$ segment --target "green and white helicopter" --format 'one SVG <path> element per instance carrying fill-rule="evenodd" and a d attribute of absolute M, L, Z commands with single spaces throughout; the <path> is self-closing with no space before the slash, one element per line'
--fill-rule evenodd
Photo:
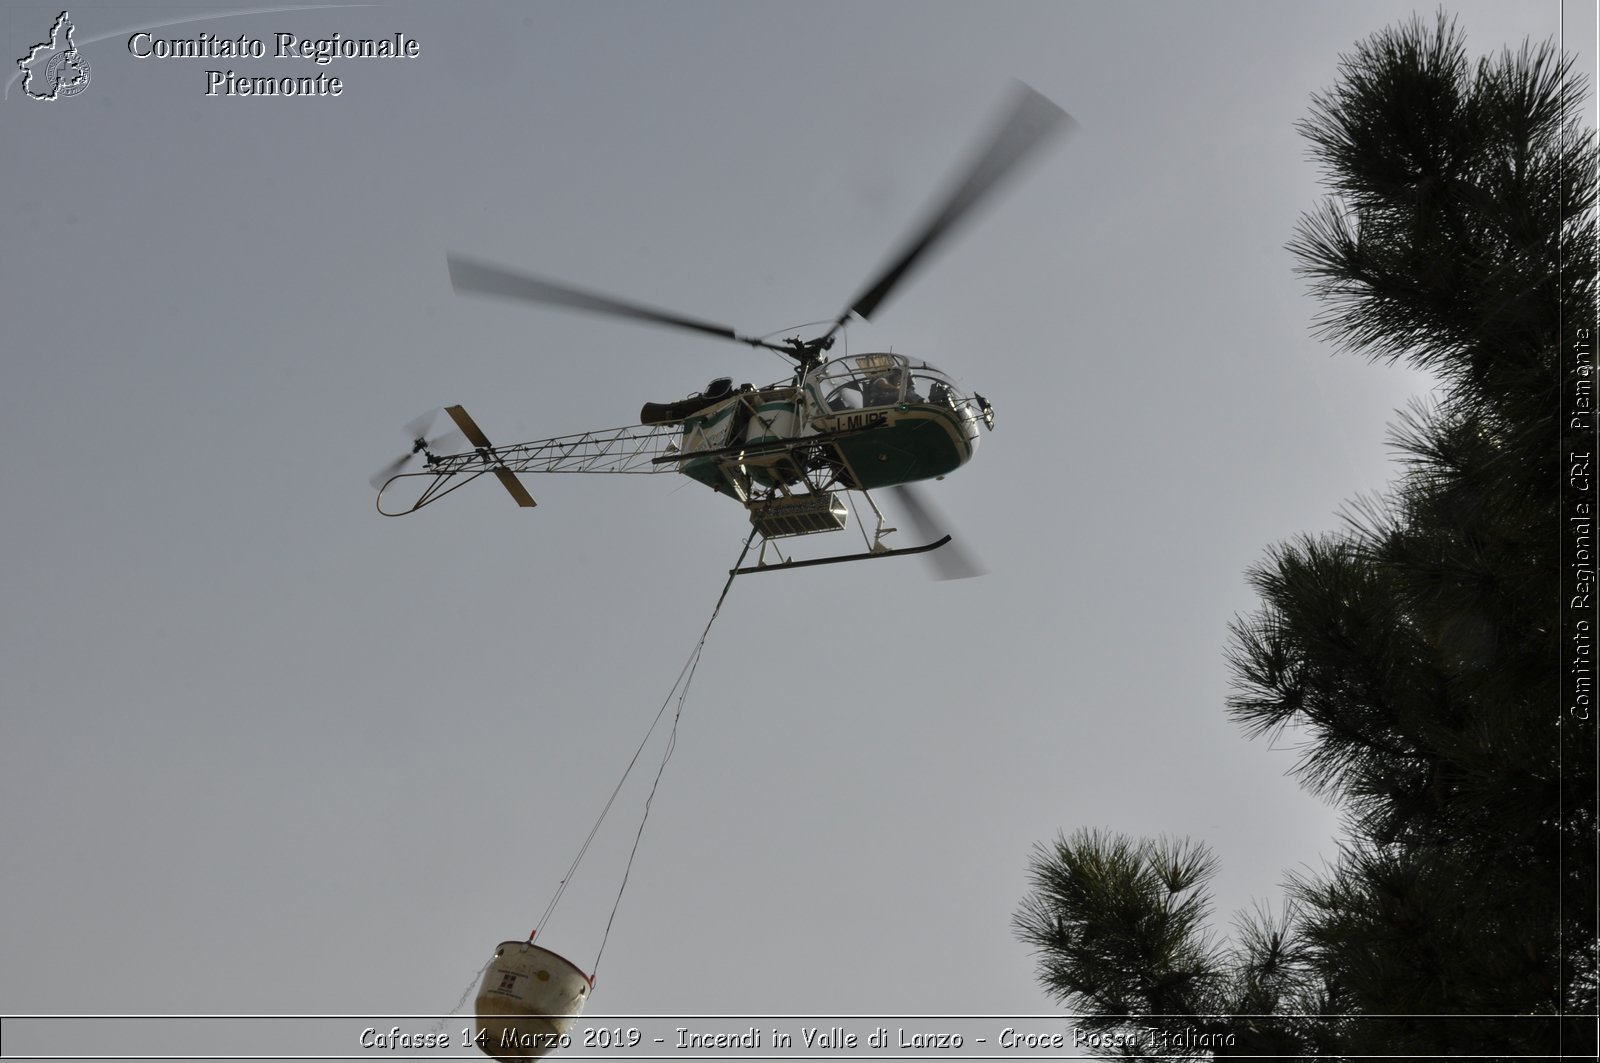
<path fill-rule="evenodd" d="M 956 548 L 911 483 L 942 477 L 970 461 L 978 448 L 980 424 L 992 430 L 995 412 L 988 400 L 922 360 L 883 352 L 827 357 L 851 316 L 868 319 L 930 250 L 1037 147 L 1072 124 L 1064 110 L 1022 84 L 994 132 L 900 252 L 818 337 L 773 343 L 723 326 L 452 255 L 447 260 L 454 290 L 585 310 L 713 336 L 785 355 L 796 363 L 791 378 L 759 388 L 720 377 L 699 393 L 673 403 L 645 403 L 636 425 L 508 445 L 494 445 L 460 405 L 445 408 L 460 434 L 432 438 L 432 414 L 408 424 L 411 449 L 373 476 L 379 512 L 392 517 L 415 512 L 483 475 L 495 475 L 520 506 L 536 505 L 519 476 L 525 473 L 681 473 L 742 504 L 762 541 L 758 561 L 739 573 L 939 551 L 931 556 L 944 578 L 978 574 L 976 563 Z M 852 509 L 858 513 L 865 550 L 799 561 L 786 555 L 774 540 L 845 529 Z M 892 491 L 926 543 L 895 550 L 883 541 L 893 531 L 869 493 L 880 488 Z M 421 486 L 408 506 L 385 504 L 402 483 Z M 869 510 L 875 527 L 868 534 L 856 498 Z M 444 452 L 462 437 L 471 450 Z"/>

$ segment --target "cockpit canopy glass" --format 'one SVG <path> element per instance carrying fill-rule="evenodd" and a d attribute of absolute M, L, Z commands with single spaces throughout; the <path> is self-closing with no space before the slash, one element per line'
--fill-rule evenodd
<path fill-rule="evenodd" d="M 903 403 L 931 403 L 962 412 L 967 405 L 967 397 L 952 378 L 922 361 L 891 353 L 871 353 L 847 356 L 829 361 L 815 370 L 811 382 L 825 412 L 839 412 L 893 406 Z"/>

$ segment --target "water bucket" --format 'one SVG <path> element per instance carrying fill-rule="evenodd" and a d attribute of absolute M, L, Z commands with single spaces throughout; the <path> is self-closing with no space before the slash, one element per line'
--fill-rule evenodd
<path fill-rule="evenodd" d="M 578 967 L 556 953 L 525 941 L 501 942 L 483 978 L 476 998 L 477 1044 L 486 1054 L 505 1063 L 538 1058 L 568 1045 L 570 1031 L 585 1004 L 592 983 Z"/>

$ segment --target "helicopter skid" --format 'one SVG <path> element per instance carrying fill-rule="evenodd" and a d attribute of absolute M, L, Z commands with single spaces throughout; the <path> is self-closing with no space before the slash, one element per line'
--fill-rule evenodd
<path fill-rule="evenodd" d="M 850 554 L 803 560 L 782 560 L 770 564 L 762 563 L 730 570 L 730 575 L 742 575 L 856 561 L 883 559 L 900 556 L 930 552 L 948 544 L 953 538 L 947 534 L 935 541 L 924 545 L 893 549 L 883 548 Z"/>

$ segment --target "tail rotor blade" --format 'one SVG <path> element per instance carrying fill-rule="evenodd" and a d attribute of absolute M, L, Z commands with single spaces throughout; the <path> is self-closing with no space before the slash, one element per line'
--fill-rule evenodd
<path fill-rule="evenodd" d="M 456 453 L 464 447 L 468 442 L 464 434 L 458 429 L 451 430 L 435 438 L 428 440 L 428 450 L 436 454 L 443 455 Z"/>
<path fill-rule="evenodd" d="M 384 484 L 404 470 L 420 454 L 432 452 L 447 453 L 466 441 L 465 436 L 459 429 L 453 428 L 441 436 L 433 437 L 431 433 L 441 409 L 435 408 L 407 422 L 405 430 L 411 448 L 372 475 L 368 480 L 374 488 L 381 490 Z"/>
<path fill-rule="evenodd" d="M 413 458 L 414 454 L 408 453 L 401 456 L 375 473 L 369 478 L 369 482 L 374 489 L 381 490 L 385 484 L 402 470 Z"/>
<path fill-rule="evenodd" d="M 437 407 L 414 418 L 406 424 L 405 429 L 409 440 L 424 439 L 428 437 L 440 411 Z"/>

